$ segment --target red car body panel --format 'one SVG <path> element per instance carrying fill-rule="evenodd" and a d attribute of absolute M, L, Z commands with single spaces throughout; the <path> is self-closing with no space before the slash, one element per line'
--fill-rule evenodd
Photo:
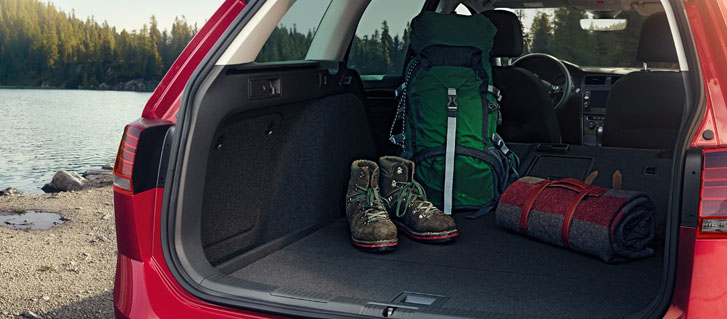
<path fill-rule="evenodd" d="M 186 47 L 157 86 L 142 112 L 142 118 L 155 118 L 167 120 L 176 124 L 176 116 L 181 100 L 183 90 L 189 79 L 198 66 L 235 18 L 236 18 L 245 6 L 245 2 L 240 0 L 226 0 L 199 31 Z"/>
<path fill-rule="evenodd" d="M 210 304 L 191 295 L 174 278 L 167 267 L 161 245 L 161 210 L 164 189 L 156 188 L 132 195 L 117 191 L 114 196 L 119 251 L 114 293 L 114 304 L 117 318 L 275 318 L 270 316 Z M 701 148 L 727 147 L 727 0 L 687 0 L 684 4 L 697 50 L 703 81 L 707 106 L 704 117 L 691 143 L 692 147 Z M 692 227 L 680 227 L 676 283 L 671 305 L 664 318 L 727 318 L 727 239 L 709 239 L 697 238 L 697 230 Z M 175 123 L 183 90 L 192 74 L 222 34 L 243 9 L 245 2 L 238 0 L 226 0 L 185 49 L 162 80 L 146 105 L 141 117 L 167 120 Z M 704 132 L 710 130 L 714 133 L 713 139 L 704 139 Z"/>
<path fill-rule="evenodd" d="M 115 192 L 114 203 L 116 208 L 117 236 L 119 242 L 114 293 L 114 305 L 117 318 L 211 318 L 248 318 L 252 319 L 265 318 L 277 318 L 269 315 L 263 316 L 237 309 L 231 309 L 204 302 L 191 295 L 179 285 L 167 267 L 161 245 L 161 231 L 160 226 L 163 192 L 163 188 L 157 188 L 132 195 Z M 132 237 L 139 245 L 122 247 L 121 240 L 128 240 Z M 129 227 L 120 227 L 126 216 L 133 216 L 137 222 L 128 223 Z M 123 249 L 129 249 L 133 253 L 138 253 L 138 258 L 133 258 L 122 253 Z M 123 234 L 127 232 L 132 232 L 131 236 Z"/>
<path fill-rule="evenodd" d="M 727 146 L 727 0 L 695 0 L 684 3 L 698 55 L 703 81 L 707 106 L 704 118 L 692 141 L 692 147 L 713 148 Z M 680 247 L 677 281 L 673 304 L 679 303 L 684 308 L 683 298 L 687 298 L 685 310 L 687 318 L 727 318 L 727 244 L 727 239 L 695 239 L 696 231 L 681 232 L 680 242 L 694 241 L 694 247 Z M 715 134 L 711 140 L 705 139 L 703 133 L 709 129 Z M 691 267 L 685 267 L 690 263 Z M 687 293 L 681 289 L 687 289 Z"/>
<path fill-rule="evenodd" d="M 727 146 L 727 0 L 695 0 L 684 2 L 685 8 L 698 54 L 704 84 L 707 106 L 704 118 L 697 133 L 692 141 L 692 147 L 699 147 L 710 148 Z M 708 140 L 703 137 L 706 130 L 711 130 L 714 134 L 714 138 Z"/>

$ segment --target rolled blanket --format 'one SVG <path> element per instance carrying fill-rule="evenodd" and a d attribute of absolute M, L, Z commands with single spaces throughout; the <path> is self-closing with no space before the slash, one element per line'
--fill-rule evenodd
<path fill-rule="evenodd" d="M 545 242 L 596 256 L 609 263 L 652 256 L 655 251 L 647 246 L 654 236 L 654 206 L 650 199 L 643 192 L 610 189 L 589 185 L 574 179 L 566 179 L 551 181 L 533 177 L 524 177 L 519 179 L 505 190 L 500 199 L 496 211 L 496 220 L 498 225 L 509 230 L 530 236 Z"/>

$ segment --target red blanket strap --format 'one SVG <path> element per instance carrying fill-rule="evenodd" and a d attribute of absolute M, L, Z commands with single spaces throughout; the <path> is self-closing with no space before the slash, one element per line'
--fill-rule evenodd
<path fill-rule="evenodd" d="M 570 226 L 576 210 L 581 201 L 587 196 L 599 196 L 608 191 L 604 188 L 585 184 L 578 180 L 570 178 L 563 179 L 551 181 L 545 180 L 538 182 L 536 188 L 524 203 L 521 212 L 519 227 L 523 233 L 527 233 L 527 223 L 529 215 L 535 202 L 541 193 L 548 187 L 557 187 L 571 190 L 578 193 L 565 213 L 561 231 L 561 238 L 565 246 L 570 247 L 568 239 Z"/>
<path fill-rule="evenodd" d="M 524 203 L 521 213 L 520 221 L 519 226 L 523 233 L 527 233 L 527 225 L 528 217 L 531 211 L 535 201 L 542 192 L 544 190 L 554 181 L 544 180 L 537 183 L 537 188 L 533 191 L 528 199 Z"/>
<path fill-rule="evenodd" d="M 561 230 L 561 240 L 565 247 L 570 248 L 569 236 L 569 232 L 573 217 L 578 206 L 585 197 L 590 194 L 591 190 L 585 189 L 578 193 L 569 206 L 565 213 L 563 222 Z"/>
<path fill-rule="evenodd" d="M 593 187 L 584 183 L 578 180 L 571 178 L 566 178 L 564 179 L 557 180 L 550 182 L 550 186 L 554 187 L 558 187 L 568 189 L 576 192 L 580 192 Z"/>

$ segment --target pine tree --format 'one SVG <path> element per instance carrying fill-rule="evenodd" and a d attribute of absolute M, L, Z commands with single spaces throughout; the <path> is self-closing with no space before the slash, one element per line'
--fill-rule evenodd
<path fill-rule="evenodd" d="M 158 81 L 169 66 L 198 30 L 189 25 L 183 17 L 175 19 L 172 35 L 166 31 L 160 32 L 155 18 L 151 16 L 150 25 L 138 31 L 118 31 L 105 22 L 99 24 L 92 16 L 83 21 L 77 18 L 74 11 L 67 13 L 57 10 L 51 2 L 47 4 L 38 0 L 0 0 L 0 85 L 23 86 L 39 86 L 43 84 L 64 88 L 91 87 L 104 83 L 110 86 L 134 79 L 143 79 L 151 81 Z"/>
<path fill-rule="evenodd" d="M 562 7 L 555 10 L 553 22 L 553 36 L 551 41 L 548 45 L 551 53 L 561 59 L 569 61 L 578 64 L 586 64 L 591 61 L 594 54 L 595 43 L 589 33 L 581 28 L 580 24 L 580 20 L 586 18 L 585 12 L 571 7 Z"/>
<path fill-rule="evenodd" d="M 381 33 L 380 48 L 382 56 L 382 63 L 381 67 L 384 71 L 384 74 L 388 73 L 392 73 L 394 70 L 394 65 L 392 61 L 392 53 L 395 52 L 393 45 L 393 40 L 390 34 L 390 31 L 387 23 L 385 20 L 382 22 Z"/>
<path fill-rule="evenodd" d="M 530 33 L 526 32 L 522 29 L 522 25 L 521 24 L 521 29 L 520 31 L 523 36 L 523 50 L 522 55 L 528 54 L 531 52 L 530 49 L 531 42 Z M 522 9 L 518 9 L 514 11 L 517 17 L 518 17 L 519 21 L 524 21 L 525 17 L 526 17 L 525 12 L 526 11 Z"/>
<path fill-rule="evenodd" d="M 544 12 L 538 12 L 534 18 L 533 23 L 531 27 L 532 41 L 530 51 L 534 52 L 550 54 L 551 52 L 550 42 L 552 41 L 553 34 L 549 16 Z"/>

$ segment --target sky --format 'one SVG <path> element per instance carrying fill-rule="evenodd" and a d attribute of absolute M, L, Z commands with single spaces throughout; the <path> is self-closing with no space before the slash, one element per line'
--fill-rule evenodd
<path fill-rule="evenodd" d="M 88 16 L 93 16 L 100 23 L 106 21 L 118 30 L 125 29 L 129 30 L 140 29 L 144 24 L 148 24 L 150 16 L 155 14 L 161 30 L 170 29 L 176 16 L 185 16 L 190 24 L 197 23 L 200 28 L 224 0 L 174 0 L 124 0 L 120 2 L 113 2 L 106 0 L 41 0 L 47 2 L 51 2 L 58 8 L 66 12 L 74 10 L 77 18 L 85 20 Z M 406 23 L 419 13 L 425 0 L 409 0 L 405 1 L 381 0 L 372 0 L 363 17 L 356 33 L 360 36 L 371 34 L 380 27 L 383 20 L 388 22 L 392 35 L 401 34 L 405 27 Z M 296 25 L 299 31 L 304 32 L 310 29 L 315 29 L 330 0 L 298 0 L 293 6 L 280 23 L 287 26 Z M 524 26 L 528 28 L 535 10 L 526 10 L 528 14 L 523 22 Z"/>
<path fill-rule="evenodd" d="M 61 10 L 67 12 L 74 10 L 77 18 L 84 20 L 91 15 L 100 23 L 106 21 L 112 26 L 116 26 L 117 30 L 125 29 L 129 30 L 140 29 L 144 24 L 148 24 L 152 14 L 156 16 L 160 29 L 170 29 L 175 17 L 184 15 L 191 24 L 197 23 L 200 28 L 224 0 L 201 0 L 197 1 L 189 0 L 124 0 L 119 2 L 104 0 L 42 0 L 51 3 Z M 401 33 L 407 23 L 421 10 L 424 0 L 393 1 L 389 0 L 373 0 L 362 18 L 362 22 L 357 33 L 361 35 L 373 33 L 375 29 L 379 29 L 383 20 L 388 21 L 392 34 Z M 298 0 L 280 23 L 289 26 L 296 24 L 299 31 L 305 31 L 316 28 L 320 19 L 331 0 Z"/>
<path fill-rule="evenodd" d="M 372 0 L 364 14 L 357 31 L 357 35 L 372 34 L 376 29 L 380 29 L 382 20 L 386 20 L 389 25 L 392 35 L 402 33 L 407 22 L 409 21 L 420 12 L 425 0 L 409 0 L 405 1 L 397 0 Z M 292 26 L 294 23 L 299 31 L 305 31 L 316 28 L 326 8 L 331 1 L 329 0 L 298 0 L 289 10 L 280 23 L 287 26 Z"/>
<path fill-rule="evenodd" d="M 148 24 L 152 14 L 156 16 L 160 29 L 170 29 L 175 17 L 184 15 L 191 24 L 197 23 L 200 28 L 224 0 L 174 0 L 124 0 L 120 2 L 104 0 L 41 0 L 45 2 L 50 2 L 63 11 L 68 12 L 75 10 L 76 17 L 84 20 L 90 16 L 94 16 L 95 20 L 101 23 L 105 21 L 119 30 L 123 29 L 132 30 L 141 28 L 143 24 Z M 392 1 L 388 0 L 373 0 L 363 18 L 363 23 L 359 31 L 369 35 L 376 29 L 380 28 L 381 21 L 387 20 L 393 33 L 397 33 L 403 31 L 405 24 L 419 12 L 425 0 Z M 294 5 L 281 23 L 290 26 L 296 24 L 299 30 L 305 31 L 316 27 L 330 0 L 298 0 Z"/>
<path fill-rule="evenodd" d="M 372 0 L 363 15 L 357 30 L 356 34 L 360 36 L 372 34 L 376 29 L 380 30 L 382 21 L 386 20 L 390 28 L 392 35 L 398 34 L 401 35 L 407 23 L 420 12 L 425 0 Z M 331 0 L 298 0 L 289 10 L 285 17 L 281 20 L 280 24 L 291 27 L 295 24 L 299 31 L 304 32 L 310 29 L 315 29 L 330 1 Z M 535 13 L 542 9 L 524 9 L 525 17 L 522 23 L 527 31 L 532 23 Z M 460 6 L 456 12 L 462 14 L 468 11 L 464 6 Z M 552 14 L 552 9 L 544 9 L 547 11 Z"/>
<path fill-rule="evenodd" d="M 42 0 L 46 2 L 50 2 L 63 11 L 70 13 L 73 9 L 77 18 L 84 20 L 89 16 L 93 16 L 97 22 L 101 23 L 105 20 L 112 26 L 116 26 L 117 30 L 125 29 L 129 30 L 140 29 L 144 24 L 148 25 L 150 16 L 155 15 L 161 30 L 165 29 L 170 30 L 175 17 L 184 15 L 191 24 L 197 23 L 200 28 L 203 24 L 215 11 L 224 0 L 177 0 L 173 1 L 165 0 L 126 0 L 120 1 L 98 0 Z"/>

